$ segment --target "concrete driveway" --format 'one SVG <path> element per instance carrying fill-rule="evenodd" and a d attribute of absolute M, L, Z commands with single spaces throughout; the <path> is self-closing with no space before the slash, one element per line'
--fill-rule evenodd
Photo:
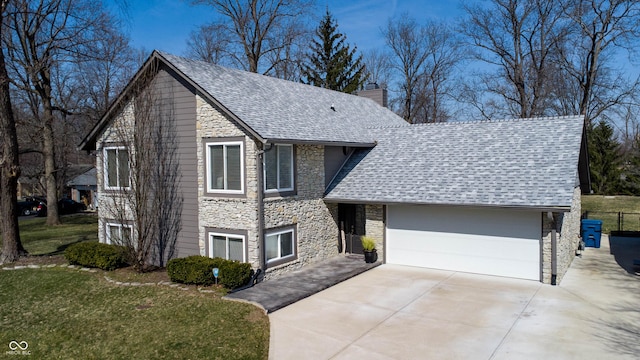
<path fill-rule="evenodd" d="M 530 281 L 437 270 L 387 265 L 383 265 L 270 314 L 271 328 L 270 359 L 611 359 L 637 359 L 640 355 L 640 278 L 623 270 L 610 255 L 607 241 L 603 238 L 603 248 L 587 249 L 582 258 L 577 257 L 559 287 Z"/>

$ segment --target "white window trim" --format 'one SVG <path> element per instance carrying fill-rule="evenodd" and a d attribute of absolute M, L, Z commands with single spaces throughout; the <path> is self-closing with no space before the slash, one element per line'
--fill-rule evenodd
<path fill-rule="evenodd" d="M 280 239 L 278 237 L 278 257 L 267 260 L 267 264 L 274 263 L 280 263 L 287 262 L 296 258 L 297 251 L 296 246 L 297 245 L 296 238 L 296 233 L 293 228 L 284 229 L 266 232 L 264 240 L 265 242 L 265 259 L 266 257 L 266 245 L 267 237 L 277 235 L 288 233 L 292 234 L 291 238 L 292 244 L 292 254 L 283 257 L 281 253 L 282 252 Z"/>
<path fill-rule="evenodd" d="M 238 234 L 232 234 L 216 232 L 208 232 L 209 246 L 209 257 L 214 259 L 213 248 L 213 237 L 215 236 L 226 237 L 226 258 L 228 261 L 229 249 L 229 238 L 242 239 L 242 249 L 243 253 L 242 258 L 242 262 L 247 262 L 246 245 L 246 236 Z"/>
<path fill-rule="evenodd" d="M 129 186 L 125 187 L 119 186 L 109 186 L 108 169 L 108 163 L 107 154 L 108 150 L 117 150 L 118 152 L 121 150 L 126 150 L 129 154 L 129 160 L 131 155 L 131 154 L 126 146 L 108 146 L 103 148 L 103 170 L 104 190 L 131 190 L 131 178 L 129 180 Z M 119 172 L 120 168 L 118 163 L 116 167 L 117 176 L 116 174 L 118 184 L 120 183 L 120 179 Z M 130 160 L 129 161 L 126 167 L 130 167 Z M 119 161 L 118 156 L 116 156 L 116 161 L 120 162 Z M 129 176 L 131 177 L 131 171 L 129 171 Z"/>
<path fill-rule="evenodd" d="M 277 161 L 276 166 L 276 172 L 277 170 L 276 179 L 278 184 L 275 189 L 267 189 L 267 171 L 266 162 L 263 157 L 263 173 L 264 193 L 274 193 L 283 192 L 294 191 L 295 187 L 295 178 L 294 174 L 295 170 L 294 165 L 294 152 L 293 145 L 289 144 L 274 144 L 269 151 L 276 151 L 276 157 Z M 291 160 L 290 164 L 291 172 L 291 177 L 290 179 L 291 187 L 285 188 L 280 188 L 280 159 L 277 152 L 279 147 L 289 147 L 291 150 Z"/>
<path fill-rule="evenodd" d="M 122 228 L 129 228 L 131 231 L 131 236 L 133 236 L 133 226 L 129 224 L 124 224 L 112 222 L 107 222 L 105 225 L 105 243 L 108 244 L 114 244 L 111 240 L 111 235 L 110 228 L 113 227 L 118 227 L 120 232 L 120 236 L 122 236 Z"/>
<path fill-rule="evenodd" d="M 206 148 L 206 164 L 205 168 L 206 174 L 206 184 L 207 192 L 210 193 L 237 194 L 244 194 L 245 180 L 244 150 L 244 141 L 231 141 L 223 142 L 211 141 L 206 143 L 205 150 Z M 226 184 L 227 178 L 227 165 L 226 146 L 235 146 L 240 145 L 240 190 L 214 189 L 211 186 L 211 182 L 210 147 L 215 146 L 224 146 L 224 172 L 225 170 L 224 179 Z"/>

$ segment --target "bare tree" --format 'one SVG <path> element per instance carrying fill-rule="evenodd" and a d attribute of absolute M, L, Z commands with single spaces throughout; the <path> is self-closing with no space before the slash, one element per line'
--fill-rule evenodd
<path fill-rule="evenodd" d="M 232 40 L 229 32 L 224 24 L 216 23 L 201 25 L 197 30 L 192 31 L 187 42 L 187 46 L 188 50 L 187 55 L 191 58 L 207 62 L 222 65 L 226 65 L 223 61 L 228 56 L 232 56 L 228 52 Z"/>
<path fill-rule="evenodd" d="M 410 123 L 415 123 L 415 95 L 427 56 L 425 38 L 425 29 L 419 26 L 415 20 L 404 13 L 398 20 L 389 19 L 386 29 L 383 32 L 387 45 L 391 50 L 394 56 L 393 61 L 393 66 L 401 75 L 401 82 L 399 87 L 401 88 L 400 103 L 400 113 L 403 118 Z"/>
<path fill-rule="evenodd" d="M 89 45 L 105 34 L 105 30 L 114 26 L 112 19 L 106 12 L 101 9 L 100 4 L 87 0 L 41 0 L 37 1 L 15 0 L 8 8 L 7 17 L 11 33 L 3 38 L 10 61 L 14 82 L 27 99 L 34 118 L 38 120 L 42 142 L 41 150 L 43 155 L 44 169 L 44 177 L 46 186 L 48 207 L 47 225 L 55 225 L 60 223 L 57 206 L 58 192 L 58 168 L 56 162 L 56 137 L 54 131 L 55 124 L 60 117 L 70 114 L 72 109 L 65 108 L 62 99 L 63 90 L 57 86 L 55 79 L 59 76 L 64 76 L 74 61 L 92 56 Z"/>
<path fill-rule="evenodd" d="M 565 31 L 561 16 L 562 12 L 557 2 L 553 0 L 491 0 L 487 7 L 477 4 L 463 6 L 468 16 L 462 23 L 462 32 L 475 49 L 474 54 L 475 58 L 490 65 L 490 69 L 479 76 L 484 91 L 497 97 L 496 102 L 497 107 L 505 109 L 509 112 L 503 115 L 526 117 L 544 115 L 550 101 L 553 83 L 550 79 L 555 72 L 553 54 L 558 42 L 562 41 Z M 477 104 L 474 106 L 486 108 L 486 104 Z M 487 101 L 486 97 L 480 101 Z"/>
<path fill-rule="evenodd" d="M 392 77 L 392 61 L 389 54 L 379 49 L 372 49 L 364 53 L 363 60 L 365 67 L 366 75 L 369 81 L 386 87 L 390 82 Z"/>
<path fill-rule="evenodd" d="M 131 231 L 119 233 L 119 236 L 112 236 L 110 241 L 124 246 L 135 269 L 145 272 L 153 263 L 164 267 L 165 261 L 173 257 L 178 234 L 181 229 L 181 218 L 183 198 L 178 188 L 181 176 L 178 160 L 175 117 L 171 79 L 154 75 L 158 73 L 154 65 L 139 80 L 132 103 L 133 110 L 116 120 L 110 140 L 118 144 L 120 150 L 107 155 L 102 161 L 117 162 L 117 171 L 107 174 L 107 178 L 118 176 L 120 189 L 104 196 L 110 197 L 110 205 L 102 208 L 106 218 L 112 218 L 119 224 L 131 224 Z M 111 164 L 106 164 L 105 168 L 112 169 Z"/>
<path fill-rule="evenodd" d="M 0 254 L 0 264 L 16 261 L 22 255 L 27 254 L 21 243 L 18 225 L 17 192 L 17 181 L 20 174 L 16 125 L 12 109 L 10 94 L 10 82 L 5 63 L 4 51 L 0 51 L 0 138 L 3 138 L 0 153 L 0 223 L 2 234 L 2 250 Z M 8 0 L 1 0 L 0 5 L 0 39 L 5 34 L 4 18 Z"/>
<path fill-rule="evenodd" d="M 574 87 L 578 92 L 572 102 L 574 111 L 584 115 L 587 124 L 607 110 L 618 105 L 622 105 L 637 93 L 639 85 L 638 79 L 629 81 L 627 76 L 614 68 L 616 50 L 625 50 L 633 52 L 637 49 L 640 36 L 640 2 L 633 0 L 615 0 L 611 1 L 593 0 L 562 0 L 562 15 L 569 19 L 571 30 L 568 37 L 568 41 L 558 48 L 565 76 L 575 83 Z"/>
<path fill-rule="evenodd" d="M 400 115 L 410 123 L 435 122 L 446 121 L 450 115 L 447 110 L 444 100 L 450 93 L 455 67 L 465 58 L 461 46 L 455 35 L 444 23 L 429 22 L 425 25 L 421 25 L 405 13 L 398 20 L 390 19 L 386 27 L 383 31 L 387 44 L 393 54 L 392 59 L 393 68 L 399 73 L 401 79 L 399 87 L 401 95 L 395 101 L 400 103 Z"/>
<path fill-rule="evenodd" d="M 455 98 L 457 83 L 455 75 L 457 66 L 461 63 L 465 56 L 461 43 L 455 34 L 446 23 L 429 22 L 424 26 L 427 45 L 427 57 L 425 61 L 424 71 L 420 79 L 421 83 L 417 110 L 416 117 L 420 122 L 444 122 L 449 120 L 453 112 L 447 105 L 448 101 Z"/>
<path fill-rule="evenodd" d="M 191 52 L 197 54 L 202 59 L 201 55 L 205 55 L 205 59 L 210 58 L 212 54 L 224 55 L 225 59 L 238 67 L 251 72 L 270 74 L 285 58 L 274 55 L 283 54 L 282 50 L 292 45 L 297 37 L 306 31 L 299 21 L 306 12 L 312 10 L 311 1 L 279 0 L 251 0 L 244 2 L 229 0 L 193 0 L 192 3 L 210 5 L 222 16 L 222 22 L 213 23 L 210 27 L 201 27 L 196 34 L 191 36 Z M 218 52 L 213 44 L 206 44 L 211 39 L 223 39 L 224 51 Z M 212 28 L 216 33 L 211 35 L 204 33 Z M 266 58 L 270 61 L 264 64 Z"/>

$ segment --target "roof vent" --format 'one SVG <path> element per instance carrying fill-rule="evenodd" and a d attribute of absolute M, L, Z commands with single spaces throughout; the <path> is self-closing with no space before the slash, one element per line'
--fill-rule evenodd
<path fill-rule="evenodd" d="M 331 104 L 331 108 L 330 106 L 331 110 L 336 111 L 335 106 L 334 104 Z"/>

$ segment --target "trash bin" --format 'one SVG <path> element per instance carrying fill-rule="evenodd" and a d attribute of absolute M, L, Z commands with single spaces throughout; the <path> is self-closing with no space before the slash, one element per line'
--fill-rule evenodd
<path fill-rule="evenodd" d="M 602 220 L 588 219 L 583 219 L 581 223 L 581 230 L 582 238 L 585 244 L 585 247 L 589 247 L 600 248 L 601 240 L 602 224 Z"/>

